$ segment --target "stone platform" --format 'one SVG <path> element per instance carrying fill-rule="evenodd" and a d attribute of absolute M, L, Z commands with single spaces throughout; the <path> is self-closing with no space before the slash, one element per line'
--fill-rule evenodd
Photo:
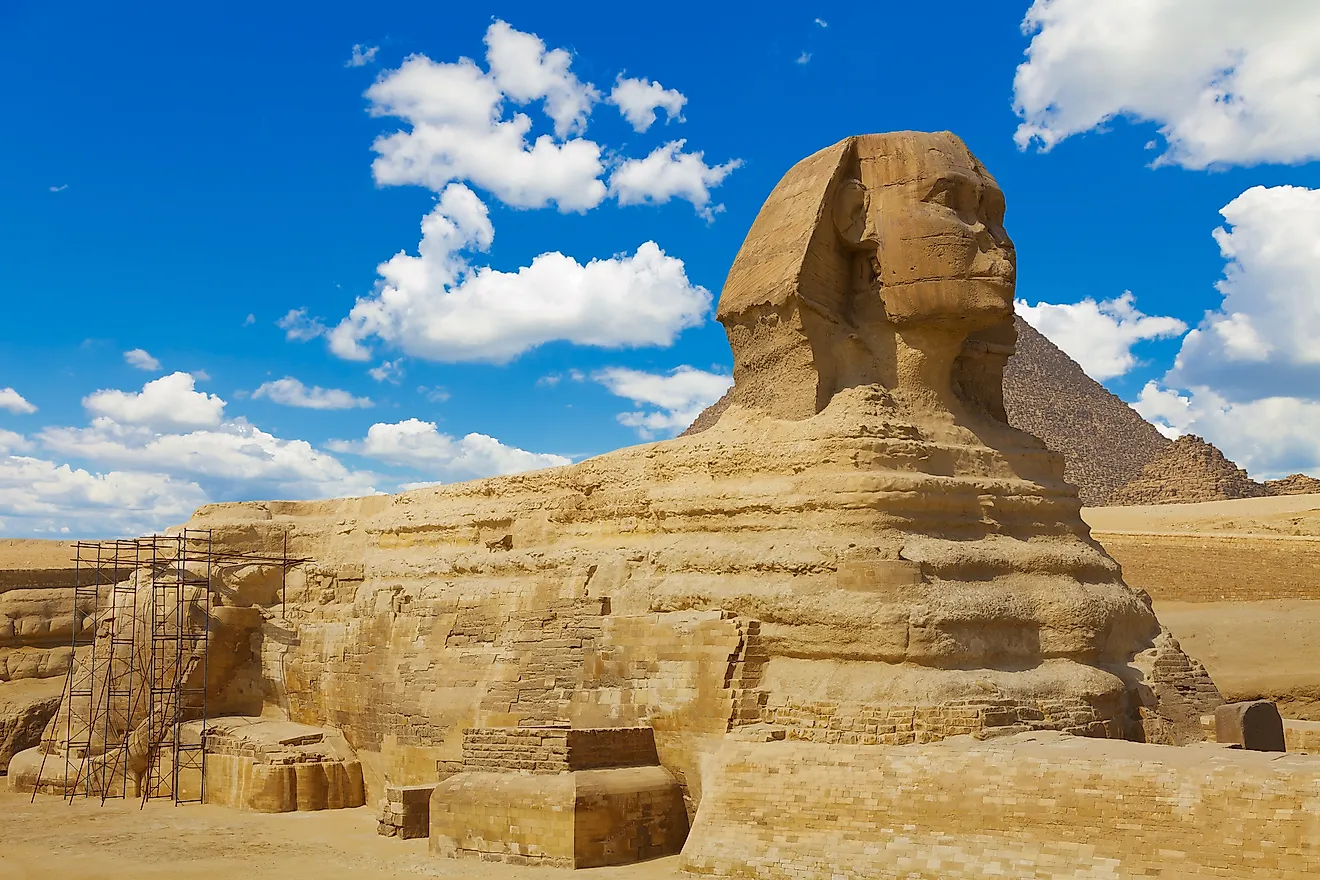
<path fill-rule="evenodd" d="M 774 880 L 877 880 L 881 878 L 981 879 L 987 877 L 1131 878 L 1156 876 L 1181 878 L 1258 877 L 1299 880 L 1320 874 L 1320 757 L 1243 751 L 1210 744 L 1176 747 L 1035 733 L 982 742 L 961 736 L 935 744 L 897 747 L 828 745 L 790 741 L 728 741 L 710 767 L 703 800 L 682 858 L 683 869 L 696 875 Z"/>
<path fill-rule="evenodd" d="M 437 855 L 561 867 L 585 868 L 629 863 L 680 852 L 687 834 L 688 824 L 681 788 L 673 776 L 658 763 L 653 735 L 648 728 L 596 729 L 543 728 L 473 729 L 464 730 L 464 769 L 439 783 L 432 797 L 430 850 Z"/>
<path fill-rule="evenodd" d="M 335 731 L 276 719 L 232 717 L 206 721 L 206 802 L 260 812 L 286 812 L 359 807 L 366 802 L 361 766 L 348 743 Z M 199 728 L 197 723 L 185 727 Z"/>

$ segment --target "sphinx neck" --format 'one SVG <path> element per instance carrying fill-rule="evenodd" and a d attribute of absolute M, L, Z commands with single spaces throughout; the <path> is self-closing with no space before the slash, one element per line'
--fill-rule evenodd
<path fill-rule="evenodd" d="M 959 329 L 927 325 L 899 326 L 897 331 L 895 396 L 916 409 L 934 412 L 953 412 L 959 405 L 952 388 L 952 372 L 954 363 L 961 352 L 966 333 Z"/>

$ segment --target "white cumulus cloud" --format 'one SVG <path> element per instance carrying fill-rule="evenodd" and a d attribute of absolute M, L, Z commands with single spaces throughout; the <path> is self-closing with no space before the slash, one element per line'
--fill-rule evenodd
<path fill-rule="evenodd" d="M 652 241 L 642 244 L 633 255 L 582 263 L 556 252 L 542 254 L 516 273 L 469 267 L 461 252 L 488 248 L 494 236 L 485 206 L 468 187 L 456 184 L 446 188 L 434 210 L 422 221 L 423 236 L 416 256 L 401 252 L 377 268 L 382 278 L 374 295 L 359 299 L 347 317 L 330 333 L 332 351 L 344 358 L 365 359 L 371 355 L 364 342 L 373 336 L 411 355 L 433 361 L 507 361 L 532 348 L 556 340 L 608 348 L 671 344 L 682 330 L 702 323 L 711 305 L 710 291 L 689 282 L 682 261 L 664 254 Z"/>
<path fill-rule="evenodd" d="M 195 508 L 211 500 L 196 482 L 174 479 L 166 475 L 128 471 L 94 472 L 38 458 L 0 454 L 0 515 L 4 516 L 3 530 L 10 535 L 65 534 L 118 537 L 142 534 L 184 521 Z"/>
<path fill-rule="evenodd" d="M 598 91 L 591 83 L 583 83 L 570 70 L 572 56 L 564 49 L 547 50 L 544 42 L 536 35 L 516 30 L 503 21 L 497 20 L 489 28 L 485 37 L 490 74 L 507 97 L 521 104 L 543 99 L 545 112 L 553 121 L 556 135 L 561 138 L 584 128 L 593 104 L 601 98 Z"/>
<path fill-rule="evenodd" d="M 329 444 L 333 450 L 367 456 L 392 465 L 410 467 L 434 477 L 450 481 L 506 474 L 571 464 L 571 459 L 560 455 L 531 452 L 506 445 L 494 438 L 480 433 L 470 433 L 460 438 L 439 432 L 435 423 L 412 418 L 396 423 L 378 423 L 371 426 L 363 440 L 354 442 L 338 441 Z"/>
<path fill-rule="evenodd" d="M 0 429 L 0 453 L 8 453 L 20 451 L 26 451 L 32 448 L 33 443 L 21 434 L 4 429 Z"/>
<path fill-rule="evenodd" d="M 218 497 L 279 498 L 317 498 L 367 494 L 374 492 L 374 475 L 350 471 L 339 460 L 304 441 L 281 439 L 239 418 L 207 429 L 174 433 L 157 431 L 147 427 L 121 424 L 107 417 L 97 417 L 87 428 L 49 427 L 38 434 L 43 446 L 53 452 L 111 467 L 188 476 L 205 482 Z"/>
<path fill-rule="evenodd" d="M 377 382 L 389 382 L 397 385 L 405 373 L 403 357 L 392 360 L 387 360 L 376 366 L 367 370 L 368 375 Z"/>
<path fill-rule="evenodd" d="M 1216 285 L 1224 300 L 1186 338 L 1168 381 L 1182 387 L 1209 385 L 1235 402 L 1275 394 L 1320 398 L 1320 282 L 1320 191 L 1295 186 L 1251 187 L 1220 210 L 1228 224 L 1213 232 L 1226 263 L 1224 278 Z"/>
<path fill-rule="evenodd" d="M 277 326 L 286 331 L 286 339 L 290 341 L 304 342 L 309 341 L 325 334 L 328 330 L 321 319 L 309 316 L 306 308 L 299 308 L 290 310 L 276 322 Z"/>
<path fill-rule="evenodd" d="M 362 44 L 355 44 L 352 48 L 351 56 L 345 64 L 346 67 L 363 67 L 373 62 L 379 50 L 379 46 L 365 46 Z"/>
<path fill-rule="evenodd" d="M 12 387 L 0 388 L 0 408 L 16 414 L 29 414 L 37 411 L 37 407 L 28 401 Z"/>
<path fill-rule="evenodd" d="M 656 109 L 665 109 L 667 121 L 684 121 L 681 112 L 688 99 L 676 89 L 665 89 L 660 83 L 644 78 L 631 78 L 619 75 L 607 101 L 616 106 L 636 132 L 645 132 L 656 120 Z"/>
<path fill-rule="evenodd" d="M 620 367 L 607 368 L 597 372 L 591 377 L 616 395 L 630 400 L 644 409 L 619 414 L 617 418 L 622 424 L 634 428 L 644 440 L 661 434 L 671 436 L 682 431 L 707 407 L 719 399 L 733 383 L 732 376 L 708 372 L 684 365 L 661 375 Z"/>
<path fill-rule="evenodd" d="M 452 182 L 468 182 L 514 208 L 541 208 L 553 204 L 561 211 L 586 211 L 599 205 L 610 192 L 601 177 L 609 170 L 602 145 L 583 136 L 594 104 L 602 98 L 594 85 L 579 79 L 571 70 L 572 55 L 563 49 L 548 50 L 541 38 L 496 20 L 485 35 L 487 71 L 467 57 L 454 62 L 437 62 L 421 54 L 408 57 L 398 69 L 385 72 L 366 92 L 372 114 L 403 119 L 406 129 L 380 136 L 372 146 L 377 154 L 372 166 L 376 181 L 383 185 L 417 184 L 440 193 Z M 666 89 L 646 79 L 619 77 L 609 99 L 639 131 L 653 123 L 657 107 L 677 119 L 687 99 L 675 89 Z M 661 201 L 696 193 L 701 200 L 698 210 L 705 210 L 709 187 L 717 185 L 737 163 L 709 168 L 699 161 L 701 186 L 681 185 L 666 195 L 646 190 L 645 200 Z M 524 112 L 506 112 L 506 104 L 525 106 L 538 101 L 554 132 L 533 136 L 533 118 Z M 627 197 L 646 181 L 643 177 L 638 185 L 613 191 Z M 690 157 L 682 161 L 686 175 L 698 170 Z M 662 160 L 652 154 L 652 167 Z"/>
<path fill-rule="evenodd" d="M 1320 190 L 1284 186 L 1250 188 L 1220 210 L 1228 223 L 1213 232 L 1226 263 L 1225 274 L 1217 286 L 1223 298 L 1184 339 L 1173 367 L 1159 382 L 1148 384 L 1134 407 L 1168 434 L 1191 431 L 1208 439 L 1255 476 L 1267 478 L 1298 471 L 1320 475 L 1320 348 L 1314 341 L 1320 338 Z"/>
<path fill-rule="evenodd" d="M 186 372 L 176 372 L 144 384 L 142 392 L 127 392 L 113 389 L 96 391 L 83 399 L 82 403 L 89 413 L 126 425 L 172 428 L 208 427 L 220 424 L 226 403 L 216 395 L 195 391 L 195 378 Z"/>
<path fill-rule="evenodd" d="M 677 197 L 691 202 L 701 215 L 710 219 L 722 206 L 710 207 L 710 188 L 720 185 L 728 174 L 743 164 L 737 158 L 721 165 L 710 166 L 705 163 L 703 152 L 683 152 L 685 140 L 676 140 L 658 147 L 642 160 L 630 159 L 614 170 L 609 177 L 609 191 L 622 205 L 666 202 Z"/>
<path fill-rule="evenodd" d="M 160 361 L 141 348 L 124 351 L 123 356 L 126 363 L 135 368 L 150 371 L 154 371 L 159 370 L 161 366 Z"/>
<path fill-rule="evenodd" d="M 539 208 L 554 202 L 563 211 L 580 211 L 596 207 L 606 196 L 605 184 L 598 179 L 605 169 L 599 144 L 579 137 L 559 141 L 547 134 L 527 142 L 533 120 L 522 112 L 504 120 L 504 86 L 518 90 L 511 97 L 534 94 L 554 77 L 541 66 L 525 64 L 526 47 L 508 39 L 511 29 L 497 21 L 488 33 L 488 57 L 500 57 L 502 76 L 484 72 L 470 59 L 441 64 L 421 55 L 410 56 L 397 70 L 387 72 L 367 92 L 372 114 L 402 118 L 411 129 L 381 136 L 372 146 L 378 155 L 372 166 L 377 182 L 385 185 L 418 184 L 440 193 L 452 181 L 469 181 L 514 207 Z M 580 129 L 587 118 L 581 91 L 563 82 L 544 103 L 561 135 Z"/>
<path fill-rule="evenodd" d="M 1022 300 L 1016 301 L 1016 309 L 1025 321 L 1052 341 L 1071 357 L 1093 378 L 1100 381 L 1124 375 L 1139 363 L 1131 348 L 1141 341 L 1176 337 L 1187 331 L 1187 324 L 1173 317 L 1145 315 L 1136 308 L 1133 293 L 1126 291 L 1117 298 L 1098 302 L 1088 297 L 1075 304 L 1055 304 L 1041 302 L 1033 306 Z"/>
<path fill-rule="evenodd" d="M 1014 106 L 1022 120 L 1014 138 L 1022 148 L 1034 142 L 1046 150 L 1073 134 L 1099 129 L 1116 116 L 1157 123 L 1168 149 L 1157 161 L 1198 169 L 1217 164 L 1298 163 L 1320 158 L 1320 5 L 1312 0 L 1034 0 L 1022 24 L 1032 40 L 1014 81 Z"/>
<path fill-rule="evenodd" d="M 266 398 L 277 404 L 308 409 L 331 410 L 372 407 L 374 403 L 367 397 L 356 397 L 346 390 L 332 388 L 328 389 L 317 386 L 307 387 L 297 378 L 287 377 L 264 383 L 251 393 L 253 398 Z"/>

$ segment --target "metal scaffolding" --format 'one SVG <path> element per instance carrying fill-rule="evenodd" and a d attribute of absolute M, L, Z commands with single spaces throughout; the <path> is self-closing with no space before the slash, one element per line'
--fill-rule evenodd
<path fill-rule="evenodd" d="M 132 779 L 143 805 L 154 798 L 171 798 L 175 804 L 205 800 L 206 758 L 203 733 L 207 718 L 207 659 L 217 567 L 260 564 L 280 568 L 282 603 L 286 597 L 288 568 L 308 560 L 289 557 L 287 532 L 279 556 L 217 549 L 210 530 L 184 529 L 174 534 L 128 539 L 75 542 L 72 657 L 62 697 L 64 746 L 63 796 L 71 801 L 78 796 L 129 797 Z M 200 721 L 197 736 L 187 737 L 183 722 Z M 51 747 L 45 747 L 38 779 L 43 779 Z"/>

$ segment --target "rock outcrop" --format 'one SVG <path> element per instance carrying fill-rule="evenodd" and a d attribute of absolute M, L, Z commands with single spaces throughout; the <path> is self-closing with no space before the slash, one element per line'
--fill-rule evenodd
<path fill-rule="evenodd" d="M 90 644 L 79 648 L 78 662 L 69 663 L 73 649 L 50 647 L 51 656 L 63 656 L 56 677 L 42 678 L 45 713 L 38 722 L 29 716 L 26 739 L 13 747 L 10 763 L 11 788 L 70 793 L 70 780 L 78 780 L 80 793 L 140 796 L 147 770 L 160 767 L 160 732 L 200 713 L 200 694 L 204 689 L 210 714 L 262 711 L 262 697 L 252 635 L 264 623 L 260 609 L 242 601 L 252 579 L 248 568 L 176 562 L 163 556 L 156 564 L 93 567 L 84 560 L 79 583 L 100 583 L 100 589 L 73 614 L 74 587 L 72 569 L 63 570 L 68 582 L 47 591 L 51 594 L 28 628 L 69 640 L 75 625 Z M 170 687 L 181 688 L 177 703 L 159 696 Z M 176 650 L 157 639 L 181 634 Z M 0 721 L 3 717 L 4 685 L 0 685 Z"/>
<path fill-rule="evenodd" d="M 1203 502 L 1258 497 L 1268 494 L 1265 487 L 1250 479 L 1246 471 L 1227 459 L 1220 450 L 1197 435 L 1186 434 L 1171 443 L 1134 478 L 1111 496 L 1108 503 L 1115 506 Z"/>

